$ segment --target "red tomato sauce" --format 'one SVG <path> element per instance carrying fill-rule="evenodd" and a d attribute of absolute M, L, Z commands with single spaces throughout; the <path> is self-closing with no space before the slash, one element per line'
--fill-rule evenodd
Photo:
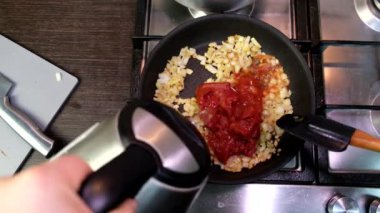
<path fill-rule="evenodd" d="M 250 157 L 256 152 L 256 142 L 260 136 L 260 127 L 262 110 L 263 93 L 264 87 L 261 80 L 264 72 L 257 71 L 253 72 L 251 70 L 256 68 L 251 66 L 250 70 L 238 73 L 234 75 L 235 83 L 231 84 L 226 82 L 216 83 L 205 83 L 200 85 L 196 91 L 196 99 L 201 111 L 200 116 L 208 131 L 206 139 L 214 154 L 220 162 L 225 163 L 230 156 L 243 154 Z"/>

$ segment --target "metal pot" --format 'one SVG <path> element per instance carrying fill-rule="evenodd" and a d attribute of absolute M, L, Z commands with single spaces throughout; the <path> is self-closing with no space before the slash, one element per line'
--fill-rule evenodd
<path fill-rule="evenodd" d="M 189 8 L 202 11 L 215 13 L 219 13 L 236 11 L 245 7 L 255 2 L 255 0 L 177 0 L 175 1 Z"/>

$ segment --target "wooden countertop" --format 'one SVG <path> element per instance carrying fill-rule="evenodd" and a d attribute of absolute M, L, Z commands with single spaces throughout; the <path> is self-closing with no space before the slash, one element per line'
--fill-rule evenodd
<path fill-rule="evenodd" d="M 46 132 L 48 136 L 54 138 L 62 147 L 69 142 L 93 124 L 115 114 L 124 104 L 125 100 L 130 96 L 130 77 L 132 65 L 132 42 L 131 37 L 134 32 L 135 9 L 137 0 L 40 0 L 36 1 L 22 0 L 2 0 L 0 8 L 0 33 L 10 38 L 16 42 L 68 72 L 79 78 L 80 83 L 63 107 Z M 39 153 L 33 152 L 23 168 L 40 163 L 46 160 Z"/>

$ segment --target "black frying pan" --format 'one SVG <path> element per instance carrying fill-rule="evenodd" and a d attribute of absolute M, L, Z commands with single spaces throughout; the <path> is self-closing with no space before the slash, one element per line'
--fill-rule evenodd
<path fill-rule="evenodd" d="M 154 49 L 149 57 L 147 62 L 144 67 L 140 91 L 140 98 L 147 99 L 153 99 L 156 88 L 155 84 L 158 78 L 158 74 L 163 71 L 168 60 L 173 56 L 178 55 L 181 48 L 188 46 L 197 49 L 197 53 L 201 53 L 206 50 L 209 42 L 219 42 L 226 39 L 230 35 L 238 34 L 244 36 L 254 36 L 262 46 L 262 50 L 266 53 L 274 56 L 279 60 L 290 80 L 290 88 L 292 92 L 291 100 L 293 107 L 295 113 L 301 115 L 313 114 L 315 110 L 315 103 L 314 90 L 310 71 L 305 61 L 299 52 L 286 36 L 273 27 L 258 20 L 236 15 L 211 15 L 184 23 L 169 33 Z M 292 159 L 298 152 L 303 145 L 303 141 L 289 134 L 285 133 L 280 140 L 279 147 L 282 150 L 278 156 L 274 156 L 268 161 L 261 163 L 250 169 L 244 169 L 243 171 L 236 173 L 227 172 L 222 170 L 217 166 L 212 166 L 209 182 L 230 184 L 250 182 L 266 176 L 282 167 Z M 185 89 L 180 96 L 194 96 L 195 89 L 201 83 L 209 77 L 200 65 L 191 61 L 187 66 L 195 71 L 191 77 L 185 79 Z"/>

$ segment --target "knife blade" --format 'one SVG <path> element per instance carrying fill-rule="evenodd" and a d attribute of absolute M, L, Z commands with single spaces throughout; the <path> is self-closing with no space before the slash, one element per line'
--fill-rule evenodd
<path fill-rule="evenodd" d="M 0 97 L 3 97 L 7 95 L 8 91 L 12 88 L 12 84 L 10 80 L 6 78 L 3 74 L 0 73 Z"/>
<path fill-rule="evenodd" d="M 44 134 L 31 119 L 27 117 L 24 113 L 17 109 L 12 106 L 7 95 L 12 88 L 13 84 L 7 77 L 0 73 L 0 117 L 19 135 L 36 150 L 40 152 L 43 156 L 48 156 L 53 147 L 54 141 L 46 136 Z"/>

